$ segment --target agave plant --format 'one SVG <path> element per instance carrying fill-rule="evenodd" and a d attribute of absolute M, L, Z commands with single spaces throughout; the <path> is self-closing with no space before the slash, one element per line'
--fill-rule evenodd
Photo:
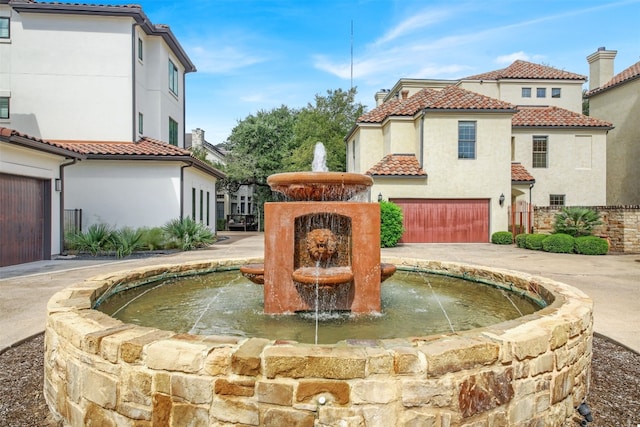
<path fill-rule="evenodd" d="M 555 216 L 554 233 L 562 233 L 570 235 L 574 237 L 586 236 L 591 235 L 594 227 L 601 224 L 599 213 L 589 208 L 575 207 L 565 207 Z"/>
<path fill-rule="evenodd" d="M 100 252 L 106 250 L 112 241 L 113 232 L 109 226 L 105 224 L 92 224 L 87 230 L 86 232 L 79 232 L 67 235 L 69 246 L 79 251 L 86 251 L 95 256 Z"/>
<path fill-rule="evenodd" d="M 143 232 L 126 227 L 112 233 L 111 238 L 111 242 L 115 249 L 117 258 L 122 258 L 131 254 L 143 246 L 141 239 Z"/>
<path fill-rule="evenodd" d="M 185 251 L 192 250 L 196 248 L 203 247 L 214 242 L 215 241 L 215 237 L 209 229 L 201 223 L 196 222 L 190 217 L 186 217 L 182 219 L 174 219 L 168 222 L 163 228 L 168 235 L 177 242 L 180 248 Z"/>

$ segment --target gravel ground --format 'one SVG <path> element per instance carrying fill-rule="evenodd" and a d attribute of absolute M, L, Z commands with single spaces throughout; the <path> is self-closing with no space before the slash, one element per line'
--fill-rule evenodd
<path fill-rule="evenodd" d="M 604 338 L 594 336 L 591 390 L 587 400 L 595 420 L 588 426 L 601 427 L 635 427 L 640 425 L 640 355 L 630 351 Z M 9 349 L 0 355 L 0 427 L 28 427 L 32 426 L 49 427 L 58 425 L 51 417 L 43 396 L 43 335 L 39 335 L 18 346 Z"/>

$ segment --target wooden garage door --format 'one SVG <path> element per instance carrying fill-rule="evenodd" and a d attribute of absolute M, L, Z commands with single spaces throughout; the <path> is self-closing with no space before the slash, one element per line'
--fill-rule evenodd
<path fill-rule="evenodd" d="M 4 174 L 0 174 L 0 266 L 12 265 L 46 259 L 50 258 L 50 239 L 48 235 L 50 228 L 50 208 L 50 198 L 49 181 L 19 176 Z"/>
<path fill-rule="evenodd" d="M 402 208 L 403 214 L 405 231 L 401 240 L 404 243 L 485 243 L 489 241 L 489 199 L 391 199 Z"/>

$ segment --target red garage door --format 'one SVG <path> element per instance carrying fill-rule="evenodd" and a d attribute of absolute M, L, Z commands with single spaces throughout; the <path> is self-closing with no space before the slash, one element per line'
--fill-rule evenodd
<path fill-rule="evenodd" d="M 401 240 L 404 243 L 485 243 L 489 241 L 489 199 L 391 199 L 402 208 L 403 214 L 405 231 Z"/>
<path fill-rule="evenodd" d="M 0 174 L 0 266 L 12 265 L 46 259 L 50 258 L 50 211 L 50 198 L 49 181 L 13 175 Z"/>

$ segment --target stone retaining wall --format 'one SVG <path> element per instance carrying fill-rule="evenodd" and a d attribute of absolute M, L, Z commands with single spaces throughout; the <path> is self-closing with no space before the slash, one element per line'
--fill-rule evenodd
<path fill-rule="evenodd" d="M 252 260 L 169 265 L 107 275 L 76 283 L 53 296 L 49 302 L 45 346 L 45 397 L 53 413 L 69 426 L 153 426 L 359 426 L 575 426 L 576 408 L 586 396 L 589 387 L 592 346 L 592 301 L 579 290 L 551 280 L 505 270 L 423 260 L 385 259 L 401 267 L 469 276 L 506 284 L 543 297 L 550 305 L 529 316 L 489 327 L 466 332 L 420 337 L 340 342 L 334 345 L 309 345 L 292 342 L 222 336 L 196 336 L 125 324 L 91 308 L 94 301 L 115 284 L 188 271 L 203 271 L 256 261 Z"/>
<path fill-rule="evenodd" d="M 608 239 L 611 251 L 621 253 L 640 253 L 640 206 L 637 205 L 633 206 L 593 206 L 587 207 L 600 213 L 603 224 L 595 228 L 594 235 Z M 553 229 L 554 219 L 555 216 L 563 207 L 546 207 L 535 207 L 534 212 L 534 228 L 535 232 L 544 233 L 551 233 Z"/>

